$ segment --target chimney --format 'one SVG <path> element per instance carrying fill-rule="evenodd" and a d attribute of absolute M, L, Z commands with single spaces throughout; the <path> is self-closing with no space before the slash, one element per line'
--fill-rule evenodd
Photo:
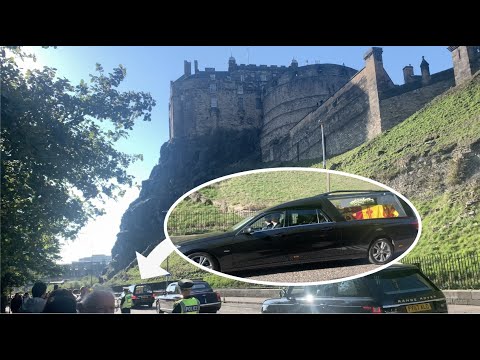
<path fill-rule="evenodd" d="M 409 65 L 404 67 L 403 70 L 404 80 L 405 84 L 413 82 L 414 80 L 413 76 L 414 76 L 413 66 L 410 63 Z"/>
<path fill-rule="evenodd" d="M 422 78 L 422 84 L 425 85 L 429 83 L 430 81 L 430 77 L 429 64 L 424 58 L 424 56 L 422 56 L 422 61 L 420 65 Z"/>
<path fill-rule="evenodd" d="M 198 61 L 196 60 L 194 60 L 194 68 L 195 74 L 198 74 L 199 71 L 198 66 Z"/>
<path fill-rule="evenodd" d="M 189 62 L 185 60 L 184 61 L 184 75 L 186 76 L 190 76 L 191 74 L 191 62 Z"/>

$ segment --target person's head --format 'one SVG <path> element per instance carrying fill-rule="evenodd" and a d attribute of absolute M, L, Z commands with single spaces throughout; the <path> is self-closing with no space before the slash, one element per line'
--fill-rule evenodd
<path fill-rule="evenodd" d="M 89 292 L 89 288 L 85 286 L 84 286 L 82 287 L 81 287 L 80 291 L 80 295 L 83 299 Z"/>
<path fill-rule="evenodd" d="M 81 313 L 115 313 L 115 299 L 114 295 L 111 291 L 102 289 L 97 289 L 90 293 L 89 293 L 85 299 L 80 303 L 78 307 Z"/>
<path fill-rule="evenodd" d="M 29 293 L 27 292 L 25 292 L 23 296 L 25 297 L 23 298 L 28 298 L 29 297 Z"/>
<path fill-rule="evenodd" d="M 47 299 L 43 313 L 76 313 L 76 307 L 77 305 L 75 297 L 71 292 L 65 289 L 59 289 L 52 291 Z"/>
<path fill-rule="evenodd" d="M 37 282 L 33 285 L 32 290 L 32 297 L 37 298 L 41 298 L 46 297 L 47 285 L 43 282 Z"/>
<path fill-rule="evenodd" d="M 194 282 L 189 279 L 183 279 L 178 282 L 182 295 L 185 297 L 189 296 L 191 292 L 191 288 L 192 288 L 194 284 L 192 283 Z"/>
<path fill-rule="evenodd" d="M 278 215 L 274 215 L 273 217 L 272 215 L 272 223 L 276 224 L 279 223 L 279 217 Z"/>
<path fill-rule="evenodd" d="M 55 284 L 53 289 L 54 291 L 58 289 L 59 287 L 59 285 L 57 284 Z"/>
<path fill-rule="evenodd" d="M 272 220 L 270 216 L 266 216 L 265 218 L 265 222 L 266 224 L 270 224 Z"/>

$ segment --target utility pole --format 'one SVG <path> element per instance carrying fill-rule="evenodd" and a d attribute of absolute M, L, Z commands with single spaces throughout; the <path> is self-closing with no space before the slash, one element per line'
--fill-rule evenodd
<path fill-rule="evenodd" d="M 323 121 L 320 121 L 321 133 L 322 148 L 323 158 L 323 169 L 327 170 L 326 165 L 326 156 L 325 137 L 324 130 Z M 326 175 L 327 179 L 327 192 L 330 192 L 330 178 L 328 170 Z"/>

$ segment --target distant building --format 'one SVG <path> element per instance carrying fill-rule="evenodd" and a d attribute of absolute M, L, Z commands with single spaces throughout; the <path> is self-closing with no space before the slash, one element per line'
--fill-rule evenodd
<path fill-rule="evenodd" d="M 75 278 L 79 278 L 92 275 L 92 276 L 97 277 L 101 275 L 104 270 L 111 260 L 111 256 L 105 255 L 92 255 L 91 257 L 87 257 L 81 258 L 77 261 L 72 262 L 71 264 L 67 264 L 63 265 L 63 277 L 69 279 Z"/>

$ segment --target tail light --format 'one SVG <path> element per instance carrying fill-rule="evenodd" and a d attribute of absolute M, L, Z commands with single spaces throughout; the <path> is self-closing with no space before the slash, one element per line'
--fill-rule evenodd
<path fill-rule="evenodd" d="M 384 308 L 380 307 L 364 306 L 361 308 L 371 313 L 383 313 L 383 309 Z"/>
<path fill-rule="evenodd" d="M 137 296 L 133 295 L 132 296 L 132 300 L 137 300 L 138 299 Z"/>
<path fill-rule="evenodd" d="M 217 301 L 221 302 L 221 297 L 219 293 L 217 292 L 216 291 Z"/>
<path fill-rule="evenodd" d="M 416 230 L 420 229 L 419 228 L 419 224 L 417 219 L 415 220 L 411 223 Z"/>

